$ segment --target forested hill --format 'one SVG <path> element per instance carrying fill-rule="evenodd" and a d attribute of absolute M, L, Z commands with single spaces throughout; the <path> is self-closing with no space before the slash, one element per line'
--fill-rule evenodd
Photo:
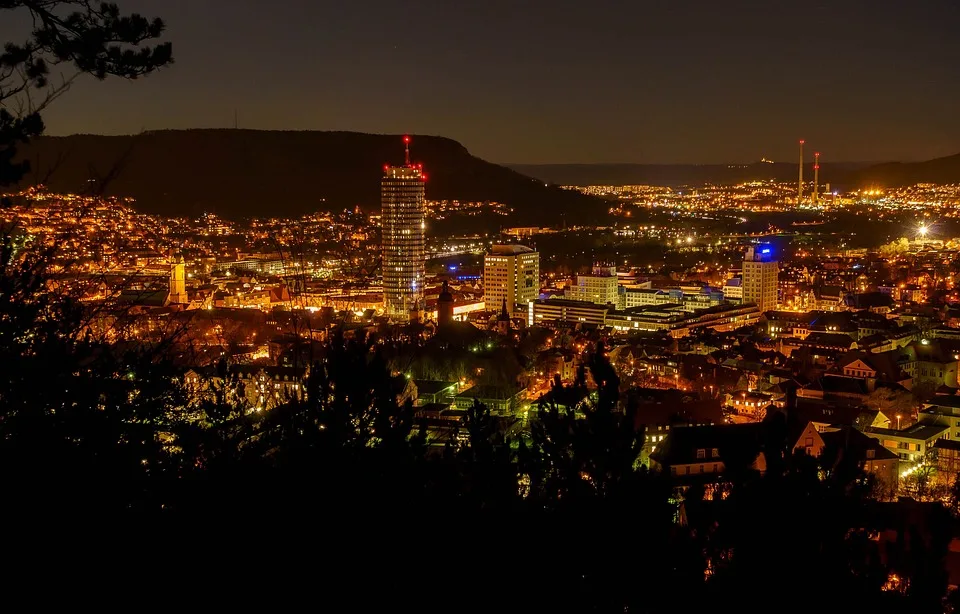
<path fill-rule="evenodd" d="M 904 163 L 896 162 L 876 165 L 866 168 L 855 174 L 854 183 L 863 186 L 874 185 L 888 187 L 907 186 L 919 183 L 954 184 L 960 183 L 960 153 L 950 156 L 942 157 L 920 162 Z"/>
<path fill-rule="evenodd" d="M 403 163 L 402 136 L 341 132 L 198 129 L 153 131 L 134 136 L 80 135 L 38 138 L 22 149 L 21 156 L 30 160 L 33 170 L 20 185 L 28 186 L 41 181 L 54 191 L 88 193 L 103 181 L 106 195 L 133 196 L 142 211 L 174 215 L 195 215 L 209 210 L 233 219 L 250 216 L 295 216 L 318 210 L 336 210 L 357 205 L 367 208 L 379 208 L 379 185 L 383 165 Z M 603 201 L 547 185 L 543 182 L 473 156 L 462 144 L 444 137 L 413 135 L 412 160 L 422 163 L 427 176 L 427 199 L 493 200 L 506 203 L 517 211 L 508 223 L 553 224 L 562 212 L 568 222 L 593 219 L 606 210 Z"/>
<path fill-rule="evenodd" d="M 796 162 L 779 162 L 773 163 L 757 162 L 749 164 L 662 165 L 658 164 L 512 164 L 508 166 L 518 172 L 552 183 L 578 185 L 614 185 L 641 184 L 671 186 L 718 184 L 734 184 L 748 181 L 769 180 L 788 182 L 796 181 L 798 168 Z M 960 154 L 925 161 L 908 163 L 825 162 L 821 165 L 820 180 L 845 191 L 866 187 L 898 187 L 924 183 L 952 184 L 960 183 Z M 813 178 L 812 155 L 805 166 L 805 177 L 810 182 Z"/>

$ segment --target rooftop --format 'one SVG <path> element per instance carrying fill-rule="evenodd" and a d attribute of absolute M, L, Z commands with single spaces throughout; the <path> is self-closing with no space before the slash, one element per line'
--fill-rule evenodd
<path fill-rule="evenodd" d="M 869 434 L 892 437 L 927 441 L 936 437 L 948 430 L 948 426 L 932 425 L 917 423 L 906 429 L 900 430 L 876 427 L 868 427 L 864 429 L 865 433 Z"/>
<path fill-rule="evenodd" d="M 956 451 L 960 451 L 960 441 L 947 440 L 943 439 L 940 439 L 935 442 L 934 447 L 938 449 L 947 449 Z"/>
<path fill-rule="evenodd" d="M 928 401 L 928 402 L 924 404 L 924 409 L 928 409 L 932 407 L 942 407 L 955 409 L 960 408 L 960 397 L 956 396 L 935 396 Z"/>
<path fill-rule="evenodd" d="M 439 393 L 455 387 L 458 382 L 448 381 L 416 380 L 414 382 L 420 395 L 430 395 Z"/>
<path fill-rule="evenodd" d="M 481 400 L 507 400 L 517 395 L 520 391 L 517 389 L 511 389 L 499 386 L 481 385 L 477 385 L 463 391 L 456 395 L 457 398 L 465 398 Z"/>
<path fill-rule="evenodd" d="M 493 245 L 491 248 L 491 254 L 498 255 L 514 255 L 528 253 L 533 253 L 536 251 L 531 248 L 521 245 Z"/>

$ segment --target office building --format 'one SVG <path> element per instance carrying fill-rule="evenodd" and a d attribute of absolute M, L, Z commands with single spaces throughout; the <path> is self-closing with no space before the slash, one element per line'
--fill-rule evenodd
<path fill-rule="evenodd" d="M 539 297 L 539 253 L 528 247 L 517 245 L 494 245 L 484 260 L 484 297 L 487 310 L 500 310 L 505 300 L 509 314 L 513 314 L 518 304 L 526 305 Z"/>
<path fill-rule="evenodd" d="M 564 299 L 589 302 L 601 305 L 612 305 L 616 308 L 624 308 L 625 293 L 621 296 L 619 289 L 616 268 L 611 266 L 595 265 L 590 274 L 577 276 L 575 284 L 568 288 L 564 294 Z"/>
<path fill-rule="evenodd" d="M 779 267 L 772 254 L 773 250 L 768 246 L 748 247 L 743 266 L 742 284 L 743 290 L 743 303 L 752 303 L 757 305 L 761 312 L 773 310 L 777 308 L 778 283 Z"/>
<path fill-rule="evenodd" d="M 734 277 L 730 279 L 727 279 L 721 289 L 725 300 L 732 302 L 743 302 L 743 290 L 742 277 Z"/>
<path fill-rule="evenodd" d="M 609 308 L 604 305 L 598 305 L 590 302 L 561 299 L 532 300 L 528 306 L 528 326 L 540 325 L 549 322 L 582 323 L 603 326 Z"/>
<path fill-rule="evenodd" d="M 743 306 L 726 303 L 693 312 L 686 311 L 682 305 L 668 304 L 661 307 L 636 307 L 625 310 L 613 310 L 609 307 L 587 302 L 562 299 L 544 299 L 530 302 L 528 313 L 528 326 L 543 325 L 560 322 L 608 327 L 616 334 L 644 331 L 664 331 L 677 338 L 686 336 L 698 329 L 711 329 L 720 332 L 729 332 L 745 326 L 756 325 L 762 314 L 755 305 Z"/>
<path fill-rule="evenodd" d="M 624 300 L 623 309 L 629 309 L 635 307 L 662 306 L 667 305 L 681 305 L 684 311 L 691 312 L 717 306 L 725 302 L 724 293 L 711 288 L 671 288 L 659 289 L 626 287 L 623 291 Z"/>
<path fill-rule="evenodd" d="M 413 310 L 422 309 L 421 301 L 425 272 L 425 176 L 420 165 L 410 164 L 408 147 L 405 166 L 385 166 L 381 183 L 382 225 L 382 258 L 384 309 L 387 315 L 396 318 L 408 318 Z M 409 145 L 409 137 L 404 137 L 404 142 Z"/>

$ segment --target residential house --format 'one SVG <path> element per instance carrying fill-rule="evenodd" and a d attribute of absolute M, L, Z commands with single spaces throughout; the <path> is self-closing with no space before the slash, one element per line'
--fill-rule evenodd
<path fill-rule="evenodd" d="M 897 455 L 902 462 L 916 463 L 925 459 L 937 440 L 941 438 L 949 439 L 950 434 L 947 426 L 932 424 L 917 423 L 903 430 L 873 427 L 864 428 L 864 433 L 878 440 L 889 450 Z"/>
<path fill-rule="evenodd" d="M 793 447 L 794 451 L 802 451 L 809 456 L 818 457 L 820 456 L 825 445 L 821 432 L 816 423 L 810 421 L 804 428 Z"/>
<path fill-rule="evenodd" d="M 828 311 L 837 311 L 845 309 L 844 300 L 846 293 L 842 286 L 830 285 L 822 285 L 814 289 L 815 306 L 817 310 Z"/>
<path fill-rule="evenodd" d="M 184 375 L 184 383 L 190 393 L 201 398 L 215 398 L 218 391 L 227 392 L 227 401 L 236 401 L 245 400 L 249 408 L 255 411 L 268 410 L 290 399 L 301 396 L 305 393 L 304 381 L 310 370 L 304 367 L 267 366 L 253 364 L 231 365 L 226 368 L 226 382 L 222 374 L 216 367 L 203 367 L 189 369 Z"/>
<path fill-rule="evenodd" d="M 846 426 L 841 428 L 820 433 L 824 446 L 820 457 L 824 465 L 835 470 L 843 463 L 852 463 L 858 468 L 868 474 L 874 475 L 887 489 L 896 488 L 899 476 L 899 459 L 897 455 L 882 445 L 880 441 L 867 435 L 852 427 Z"/>
<path fill-rule="evenodd" d="M 416 384 L 409 376 L 403 375 L 398 375 L 391 378 L 391 387 L 398 405 L 402 406 L 408 402 L 413 403 L 418 397 L 418 392 Z"/>
<path fill-rule="evenodd" d="M 870 393 L 866 380 L 860 378 L 848 377 L 837 375 L 825 375 L 798 389 L 797 396 L 802 398 L 822 400 L 832 402 L 837 404 L 859 406 Z"/>
<path fill-rule="evenodd" d="M 737 414 L 747 416 L 757 420 L 762 420 L 766 415 L 768 408 L 772 406 L 778 401 L 781 407 L 783 403 L 782 397 L 777 399 L 771 394 L 755 391 L 741 391 L 732 393 L 727 397 L 729 398 L 728 405 L 732 407 Z"/>
<path fill-rule="evenodd" d="M 938 395 L 923 404 L 918 416 L 918 422 L 946 426 L 949 430 L 949 440 L 960 440 L 960 396 L 942 396 Z"/>
<path fill-rule="evenodd" d="M 936 456 L 936 466 L 939 473 L 944 474 L 948 482 L 952 483 L 960 472 L 960 441 L 954 440 L 938 439 L 934 445 L 934 449 Z"/>
<path fill-rule="evenodd" d="M 665 439 L 672 428 L 687 426 L 704 426 L 724 423 L 720 400 L 696 393 L 684 392 L 674 389 L 631 388 L 625 395 L 626 405 L 635 409 L 634 420 L 636 429 L 644 428 L 645 441 L 640 460 L 647 464 L 650 455 Z"/>
<path fill-rule="evenodd" d="M 766 322 L 766 332 L 771 338 L 784 337 L 792 337 L 805 338 L 810 332 L 810 324 L 817 317 L 815 312 L 769 311 L 764 314 Z"/>
<path fill-rule="evenodd" d="M 813 423 L 817 431 L 826 431 L 846 426 L 854 426 L 858 428 L 872 427 L 889 428 L 891 421 L 883 412 L 875 410 L 866 410 L 859 406 L 842 405 L 816 400 L 798 398 L 795 406 L 788 413 L 788 421 L 797 429 L 802 429 L 809 423 Z"/>
<path fill-rule="evenodd" d="M 443 381 L 415 380 L 414 382 L 417 392 L 416 405 L 421 406 L 432 404 L 444 404 L 448 407 L 453 401 L 453 397 L 458 391 L 458 382 Z"/>
<path fill-rule="evenodd" d="M 521 407 L 524 389 L 515 386 L 511 387 L 484 385 L 477 385 L 458 393 L 453 399 L 455 408 L 464 410 L 471 408 L 476 400 L 487 407 L 493 415 L 515 415 Z"/>
<path fill-rule="evenodd" d="M 468 440 L 469 436 L 465 428 L 466 410 L 455 409 L 444 403 L 431 403 L 417 406 L 414 409 L 418 427 L 422 425 L 426 427 L 427 442 L 431 445 L 441 445 L 454 440 L 462 441 Z"/>
<path fill-rule="evenodd" d="M 811 333 L 821 333 L 844 334 L 855 340 L 859 337 L 859 327 L 856 320 L 855 314 L 851 312 L 814 312 L 817 316 L 810 322 L 810 329 Z"/>
<path fill-rule="evenodd" d="M 936 388 L 944 385 L 955 389 L 958 385 L 958 358 L 960 354 L 955 354 L 948 345 L 955 345 L 947 340 L 930 339 L 924 339 L 919 342 L 912 342 L 901 350 L 903 368 L 913 379 L 913 385 L 926 384 Z"/>
<path fill-rule="evenodd" d="M 665 440 L 650 456 L 651 468 L 669 473 L 673 477 L 682 482 L 699 481 L 714 482 L 730 471 L 750 469 L 764 473 L 767 464 L 763 443 L 766 426 L 762 423 L 751 424 L 678 427 L 671 429 Z"/>
<path fill-rule="evenodd" d="M 890 295 L 880 292 L 869 292 L 865 293 L 848 295 L 845 300 L 845 304 L 849 309 L 858 310 L 864 310 L 878 314 L 888 314 L 894 306 L 895 302 Z"/>
<path fill-rule="evenodd" d="M 850 350 L 854 343 L 853 338 L 849 335 L 844 333 L 822 332 L 812 332 L 804 339 L 798 342 L 798 346 L 801 348 L 805 347 L 810 348 L 812 357 L 815 363 L 826 364 L 836 359 L 836 357 Z"/>

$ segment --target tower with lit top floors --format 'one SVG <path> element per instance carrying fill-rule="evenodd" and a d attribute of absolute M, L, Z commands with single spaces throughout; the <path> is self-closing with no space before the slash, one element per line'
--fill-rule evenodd
<path fill-rule="evenodd" d="M 425 186 L 426 176 L 421 165 L 411 163 L 409 149 L 410 137 L 404 136 L 405 162 L 402 166 L 385 165 L 381 183 L 382 227 L 382 271 L 385 314 L 395 319 L 408 318 L 413 311 L 422 305 L 423 287 L 425 275 Z"/>

